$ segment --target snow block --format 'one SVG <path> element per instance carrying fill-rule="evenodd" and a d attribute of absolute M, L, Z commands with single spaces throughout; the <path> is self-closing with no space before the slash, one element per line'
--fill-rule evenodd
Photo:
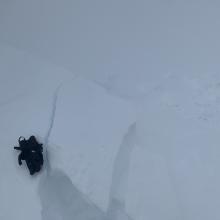
<path fill-rule="evenodd" d="M 49 156 L 51 164 L 53 169 L 57 168 L 67 174 L 73 183 L 81 192 L 85 194 L 96 204 L 103 210 L 106 210 L 109 202 L 109 193 L 111 185 L 114 162 L 116 156 L 124 135 L 127 131 L 129 127 L 135 120 L 135 116 L 133 106 L 128 102 L 108 94 L 106 90 L 92 82 L 79 78 L 76 80 L 64 85 L 59 92 L 57 104 L 56 115 L 50 139 Z"/>

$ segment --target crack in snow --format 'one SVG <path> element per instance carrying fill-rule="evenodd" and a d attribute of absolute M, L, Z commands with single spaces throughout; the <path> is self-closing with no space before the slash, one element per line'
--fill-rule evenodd
<path fill-rule="evenodd" d="M 55 118 L 56 114 L 57 105 L 57 101 L 59 92 L 62 85 L 62 82 L 56 89 L 53 96 L 52 111 L 50 119 L 48 131 L 47 131 L 44 142 L 45 150 L 45 165 L 47 173 L 49 173 L 51 169 L 51 166 L 49 162 L 48 147 L 49 138 L 54 125 Z"/>
<path fill-rule="evenodd" d="M 62 84 L 60 84 L 56 89 L 53 96 L 52 112 L 51 114 L 49 126 L 47 133 L 45 137 L 45 141 L 44 144 L 47 145 L 49 140 L 50 135 L 53 128 L 54 123 L 55 119 L 56 112 L 57 106 L 57 104 L 58 94 Z"/>
<path fill-rule="evenodd" d="M 70 178 L 63 171 L 57 170 L 52 170 L 48 156 L 48 145 L 50 136 L 54 125 L 57 107 L 57 102 L 60 90 L 64 83 L 61 83 L 56 89 L 53 96 L 52 110 L 48 129 L 44 140 L 45 150 L 45 157 L 46 175 L 43 175 L 39 184 L 39 194 L 42 207 L 42 220 L 72 220 L 73 218 L 76 220 L 132 220 L 127 214 L 125 210 L 125 192 L 128 179 L 130 160 L 130 155 L 135 144 L 134 140 L 135 140 L 136 123 L 134 123 L 129 127 L 127 132 L 124 136 L 115 160 L 113 167 L 112 180 L 109 199 L 109 206 L 106 213 L 105 213 L 92 202 L 89 198 L 80 191 L 77 188 L 72 182 Z"/>

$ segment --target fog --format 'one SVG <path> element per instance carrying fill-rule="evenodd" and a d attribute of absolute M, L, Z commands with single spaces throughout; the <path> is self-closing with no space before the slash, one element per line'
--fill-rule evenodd
<path fill-rule="evenodd" d="M 217 1 L 180 1 L 176 0 L 160 1 L 156 0 L 140 1 L 142 0 L 132 1 L 119 0 L 107 1 L 96 0 L 92 1 L 66 0 L 61 1 L 55 0 L 36 1 L 32 0 L 2 0 L 0 4 L 1 10 L 0 18 L 1 26 L 1 39 L 21 49 L 27 50 L 54 63 L 64 66 L 76 74 L 91 75 L 89 76 L 108 74 L 124 74 L 129 75 L 133 74 L 150 75 L 154 74 L 161 75 L 169 73 L 200 72 L 215 71 L 219 69 L 219 63 L 218 61 L 220 48 L 219 41 L 220 34 L 219 27 L 220 23 L 219 14 L 220 3 Z"/>

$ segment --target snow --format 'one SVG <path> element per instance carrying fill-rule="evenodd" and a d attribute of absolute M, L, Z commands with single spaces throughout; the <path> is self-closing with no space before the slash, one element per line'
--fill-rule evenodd
<path fill-rule="evenodd" d="M 123 137 L 128 128 L 135 120 L 135 116 L 133 106 L 125 101 L 107 94 L 103 88 L 99 87 L 92 82 L 88 82 L 82 79 L 77 79 L 65 85 L 60 91 L 57 102 L 57 107 L 55 120 L 51 135 L 51 140 L 56 144 L 56 148 L 49 148 L 49 157 L 57 151 L 57 157 L 53 160 L 51 157 L 51 163 L 53 168 L 63 169 L 70 176 L 74 176 L 73 183 L 84 193 L 89 194 L 97 204 L 104 209 L 107 209 L 109 189 L 111 182 L 111 175 L 115 157 Z"/>
<path fill-rule="evenodd" d="M 139 1 L 134 2 L 121 0 L 113 1 L 64 1 L 2 0 L 0 4 L 0 157 L 1 164 L 0 171 L 2 177 L 0 183 L 0 219 L 35 220 L 149 220 L 216 220 L 220 219 L 219 202 L 220 192 L 219 155 L 220 90 L 219 61 L 219 3 L 212 1 Z M 44 145 L 45 164 L 42 172 L 30 177 L 25 163 L 20 167 L 17 161 L 18 152 L 13 149 L 20 135 L 27 137 L 34 134 Z"/>
<path fill-rule="evenodd" d="M 152 94 L 150 99 L 142 105 L 143 111 L 137 123 L 137 128 L 138 144 L 143 150 L 138 149 L 136 154 L 140 164 L 136 166 L 150 167 L 146 165 L 151 161 L 151 165 L 157 163 L 158 165 L 153 168 L 154 172 L 148 170 L 148 176 L 152 180 L 145 182 L 140 170 L 140 176 L 135 178 L 141 181 L 140 185 L 145 184 L 146 187 L 153 179 L 155 183 L 152 192 L 156 199 L 155 203 L 161 207 L 166 206 L 162 201 L 169 199 L 170 201 L 165 204 L 170 206 L 166 211 L 166 216 L 173 215 L 168 219 L 218 219 L 219 215 L 219 211 L 217 207 L 217 202 L 219 195 L 219 183 L 220 177 L 218 173 L 219 159 L 218 141 L 219 137 L 218 131 L 219 119 L 219 75 L 210 73 L 205 75 L 199 74 L 170 77 L 167 83 L 161 86 Z M 147 216 L 153 210 L 147 204 L 143 216 Z M 161 182 L 160 178 L 162 178 L 164 183 L 170 183 L 166 188 L 159 185 L 157 189 L 155 186 Z M 141 154 L 148 152 L 151 156 L 141 160 Z M 152 214 L 150 219 L 159 219 L 159 210 L 154 218 Z M 167 213 L 167 210 L 176 210 L 173 212 Z M 164 191 L 158 195 L 159 189 Z M 133 186 L 131 185 L 132 188 L 137 187 L 137 183 Z M 143 197 L 143 203 L 148 194 Z M 164 210 L 160 210 L 162 215 Z M 166 173 L 165 177 L 161 177 Z"/>
<path fill-rule="evenodd" d="M 83 193 L 79 191 L 73 184 L 68 176 L 61 172 L 54 169 L 49 175 L 42 179 L 39 192 L 42 208 L 42 220 L 49 220 L 56 219 L 54 220 L 64 219 L 69 220 L 73 218 L 77 220 L 88 219 L 95 219 L 99 220 L 104 219 L 104 213 L 88 200 Z"/>
<path fill-rule="evenodd" d="M 40 137 L 46 133 L 48 125 L 48 118 L 50 115 L 50 110 L 51 106 L 50 101 L 52 93 L 58 84 L 68 76 L 68 74 L 64 75 L 60 78 L 56 74 L 54 66 L 47 65 L 43 62 L 36 60 L 27 54 L 21 51 L 18 51 L 8 46 L 1 44 L 1 72 L 0 76 L 1 88 L 1 106 L 0 111 L 2 116 L 0 128 L 2 136 L 1 137 L 1 172 L 4 178 L 3 177 L 0 183 L 1 199 L 1 210 L 0 215 L 2 219 L 23 219 L 27 218 L 34 219 L 41 219 L 41 207 L 38 194 L 36 193 L 40 176 L 36 176 L 35 178 L 30 178 L 24 165 L 22 170 L 18 165 L 17 158 L 17 154 L 12 147 L 18 144 L 17 140 L 20 135 L 27 136 L 34 134 Z M 48 76 L 54 77 L 53 80 L 44 81 L 44 71 L 46 71 Z M 41 85 L 42 90 L 39 90 L 39 85 Z M 59 68 L 56 68 L 57 72 L 59 72 Z"/>
<path fill-rule="evenodd" d="M 38 219 L 71 219 L 75 212 L 79 213 L 78 218 L 75 214 L 76 219 L 104 219 L 109 206 L 115 196 L 115 192 L 111 192 L 118 177 L 112 178 L 113 174 L 120 164 L 116 168 L 114 164 L 115 158 L 123 140 L 123 136 L 127 131 L 129 127 L 135 120 L 135 112 L 132 104 L 120 98 L 115 97 L 106 93 L 105 89 L 92 82 L 80 77 L 75 77 L 67 71 L 62 70 L 62 77 L 52 75 L 62 69 L 42 62 L 31 56 L 7 46 L 0 45 L 11 58 L 8 65 L 13 66 L 18 62 L 16 68 L 7 69 L 8 56 L 4 56 L 6 63 L 2 58 L 2 83 L 7 82 L 16 88 L 8 93 L 8 99 L 3 99 L 1 107 L 2 121 L 1 129 L 4 134 L 1 145 L 6 146 L 1 152 L 2 161 L 8 169 L 1 167 L 5 177 L 1 184 L 3 208 L 1 214 L 4 219 L 23 219 L 27 218 Z M 29 176 L 25 166 L 19 167 L 17 163 L 17 152 L 13 152 L 13 146 L 20 135 L 27 136 L 32 134 L 36 135 L 46 146 L 48 153 L 50 171 L 45 168 L 43 172 L 33 178 Z M 18 79 L 10 76 L 15 70 L 22 77 Z M 10 212 L 11 207 L 17 207 L 18 212 Z M 31 63 L 31 69 L 26 66 L 26 62 Z M 17 93 L 22 94 L 23 90 L 25 95 L 17 97 Z M 125 210 L 121 210 L 122 214 L 126 215 Z M 22 199 L 22 203 L 17 201 Z"/>

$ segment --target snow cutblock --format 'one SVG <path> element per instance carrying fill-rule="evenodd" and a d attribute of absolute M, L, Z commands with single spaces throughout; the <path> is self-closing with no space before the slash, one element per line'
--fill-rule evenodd
<path fill-rule="evenodd" d="M 63 86 L 60 91 L 57 103 L 56 115 L 50 140 L 57 145 L 50 144 L 49 153 L 49 157 L 53 168 L 57 168 L 65 172 L 70 178 L 73 183 L 79 190 L 85 194 L 102 209 L 105 211 L 108 205 L 110 188 L 112 180 L 112 176 L 114 161 L 118 151 L 124 135 L 127 131 L 129 127 L 135 120 L 135 116 L 133 106 L 128 102 L 108 94 L 106 90 L 92 82 L 80 78 Z"/>

